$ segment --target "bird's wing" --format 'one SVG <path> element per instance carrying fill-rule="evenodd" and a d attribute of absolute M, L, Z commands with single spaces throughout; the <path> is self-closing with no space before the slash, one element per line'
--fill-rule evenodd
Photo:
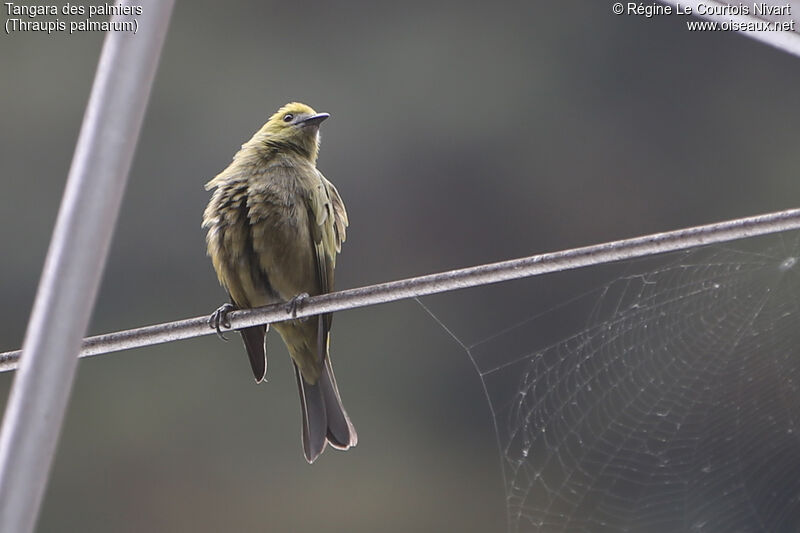
<path fill-rule="evenodd" d="M 331 291 L 334 283 L 335 248 L 330 246 L 333 232 L 333 221 L 331 201 L 321 180 L 310 192 L 308 200 L 308 217 L 314 252 L 315 268 L 319 290 L 323 294 Z M 321 361 L 325 353 L 331 321 L 331 314 L 320 316 L 318 338 L 318 354 Z"/>
<path fill-rule="evenodd" d="M 341 245 L 346 239 L 346 229 L 349 224 L 348 218 L 344 204 L 335 186 L 320 174 L 320 177 L 324 185 L 329 198 L 330 198 L 333 214 L 333 231 L 332 240 L 333 248 L 337 253 L 341 251 Z"/>
<path fill-rule="evenodd" d="M 320 277 L 320 288 L 323 293 L 333 290 L 333 267 L 335 266 L 336 254 L 341 250 L 341 246 L 345 239 L 348 220 L 344 205 L 334 185 L 324 178 L 322 174 L 318 173 L 319 181 L 312 189 L 308 199 L 309 219 L 311 226 L 311 234 L 314 242 Z"/>
<path fill-rule="evenodd" d="M 241 329 L 240 330 L 256 382 L 259 383 L 265 379 L 267 368 L 267 358 L 265 338 L 269 325 L 260 325 Z"/>
<path fill-rule="evenodd" d="M 340 250 L 345 237 L 345 229 L 347 225 L 347 217 L 342 200 L 334 186 L 318 172 L 319 180 L 310 192 L 307 203 L 309 215 L 310 233 L 312 237 L 314 249 L 315 266 L 320 293 L 326 293 L 332 291 L 334 286 L 334 270 L 336 255 Z M 327 351 L 328 337 L 332 319 L 332 314 L 324 314 L 321 321 L 318 336 L 318 352 L 321 358 Z"/>

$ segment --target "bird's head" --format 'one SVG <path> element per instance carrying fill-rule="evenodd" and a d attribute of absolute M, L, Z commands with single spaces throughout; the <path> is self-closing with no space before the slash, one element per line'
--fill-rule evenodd
<path fill-rule="evenodd" d="M 291 102 L 280 108 L 261 129 L 261 133 L 270 141 L 289 145 L 307 153 L 312 161 L 316 160 L 320 140 L 319 129 L 320 124 L 331 115 L 327 113 L 318 113 L 308 105 L 297 102 Z"/>

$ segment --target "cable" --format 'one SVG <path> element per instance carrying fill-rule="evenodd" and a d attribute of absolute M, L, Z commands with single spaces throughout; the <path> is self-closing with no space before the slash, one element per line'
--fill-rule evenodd
<path fill-rule="evenodd" d="M 639 237 L 477 266 L 346 290 L 307 298 L 301 302 L 296 314 L 298 318 L 366 306 L 505 281 L 635 258 L 795 229 L 800 229 L 800 208 L 782 211 Z M 207 322 L 207 316 L 186 319 L 91 337 L 84 340 L 81 357 L 85 357 L 190 338 L 213 333 Z M 279 304 L 265 307 L 231 312 L 229 316 L 233 329 L 285 320 L 289 318 L 285 305 Z M 20 351 L 0 353 L 0 372 L 13 370 L 17 367 Z"/>

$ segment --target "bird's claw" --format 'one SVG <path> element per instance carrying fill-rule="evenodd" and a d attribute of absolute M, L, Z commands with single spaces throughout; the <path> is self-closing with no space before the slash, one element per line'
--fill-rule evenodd
<path fill-rule="evenodd" d="M 292 316 L 292 318 L 296 318 L 298 310 L 301 308 L 304 300 L 309 297 L 309 294 L 304 292 L 299 294 L 295 296 L 285 304 L 286 312 Z M 303 321 L 307 320 L 307 317 L 304 317 L 299 320 Z"/>
<path fill-rule="evenodd" d="M 208 319 L 208 324 L 210 328 L 215 329 L 218 337 L 224 341 L 228 340 L 221 331 L 221 326 L 227 329 L 231 328 L 230 318 L 229 320 L 228 315 L 236 307 L 229 303 L 225 303 L 215 310 Z"/>

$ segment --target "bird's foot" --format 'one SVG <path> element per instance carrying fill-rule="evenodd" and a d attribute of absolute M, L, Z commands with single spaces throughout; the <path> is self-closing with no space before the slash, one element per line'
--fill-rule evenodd
<path fill-rule="evenodd" d="M 208 319 L 208 324 L 210 328 L 215 329 L 218 337 L 225 341 L 228 340 L 221 331 L 221 326 L 227 329 L 231 329 L 231 324 L 228 315 L 232 310 L 236 309 L 235 306 L 229 303 L 225 303 L 215 310 Z"/>
<path fill-rule="evenodd" d="M 292 318 L 296 318 L 298 310 L 301 308 L 304 300 L 309 297 L 309 294 L 304 292 L 299 294 L 295 296 L 285 304 L 285 307 L 287 314 L 291 314 Z M 309 317 L 304 317 L 299 320 L 306 321 Z"/>

